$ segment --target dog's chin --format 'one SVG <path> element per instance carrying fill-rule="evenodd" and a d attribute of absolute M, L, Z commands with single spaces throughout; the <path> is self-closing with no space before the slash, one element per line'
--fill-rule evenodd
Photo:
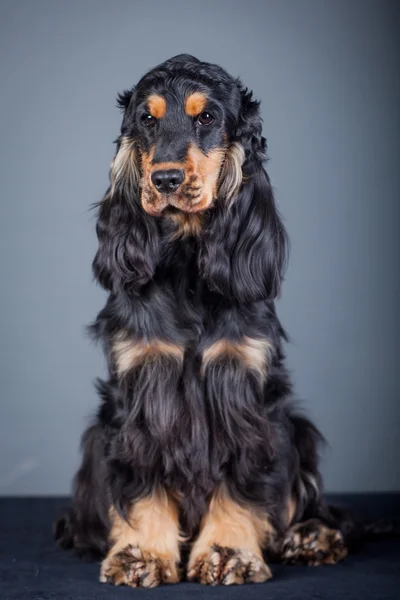
<path fill-rule="evenodd" d="M 179 213 L 193 213 L 200 212 L 204 210 L 211 204 L 212 199 L 202 198 L 197 202 L 187 201 L 183 201 L 179 199 L 176 201 L 173 200 L 168 202 L 168 204 L 164 210 L 164 212 L 172 211 L 174 214 Z"/>
<path fill-rule="evenodd" d="M 186 212 L 181 209 L 171 205 L 169 205 L 164 209 L 163 214 L 163 215 L 167 216 L 171 216 L 184 213 Z"/>

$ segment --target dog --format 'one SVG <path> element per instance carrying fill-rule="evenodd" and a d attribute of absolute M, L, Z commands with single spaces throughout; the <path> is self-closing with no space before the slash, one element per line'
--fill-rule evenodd
<path fill-rule="evenodd" d="M 205 584 L 236 584 L 267 581 L 271 576 L 268 560 L 314 565 L 334 563 L 346 557 L 356 526 L 345 513 L 326 505 L 318 459 L 323 436 L 295 403 L 282 345 L 288 339 L 275 311 L 275 300 L 280 293 L 289 243 L 265 166 L 267 145 L 262 133 L 259 104 L 248 89 L 219 66 L 179 54 L 148 72 L 135 87 L 119 95 L 118 103 L 123 112 L 121 131 L 110 170 L 110 186 L 98 207 L 97 232 L 99 245 L 93 264 L 94 278 L 109 294 L 105 305 L 90 328 L 91 335 L 103 345 L 108 367 L 108 380 L 96 382 L 101 402 L 96 417 L 82 437 L 82 464 L 75 478 L 72 507 L 56 523 L 55 536 L 61 546 L 74 549 L 80 556 L 101 559 L 100 581 L 148 588 L 185 578 Z"/>

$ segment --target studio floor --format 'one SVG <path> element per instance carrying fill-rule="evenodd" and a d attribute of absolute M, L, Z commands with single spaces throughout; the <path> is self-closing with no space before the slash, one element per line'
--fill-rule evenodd
<path fill-rule="evenodd" d="M 265 584 L 225 587 L 210 587 L 187 583 L 147 590 L 118 587 L 98 583 L 99 565 L 81 562 L 71 554 L 55 547 L 51 535 L 52 522 L 68 502 L 67 498 L 0 498 L 0 600 L 100 600 L 104 599 L 115 600 L 133 598 L 159 600 L 201 599 L 258 600 L 370 600 L 398 600 L 400 596 L 400 540 L 368 543 L 362 552 L 351 556 L 341 564 L 316 568 L 278 565 L 272 565 L 273 579 Z M 400 517 L 400 494 L 374 495 L 330 496 L 330 501 L 350 507 L 365 518 L 386 517 Z"/>

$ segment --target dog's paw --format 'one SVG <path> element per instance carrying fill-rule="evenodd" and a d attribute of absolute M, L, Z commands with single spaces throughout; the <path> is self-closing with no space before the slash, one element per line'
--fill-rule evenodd
<path fill-rule="evenodd" d="M 284 541 L 282 551 L 282 560 L 286 563 L 293 563 L 314 566 L 318 566 L 324 564 L 333 564 L 345 558 L 348 552 L 343 539 L 341 532 L 327 527 L 317 520 L 312 519 L 303 523 L 299 523 L 290 529 L 287 534 Z"/>
<path fill-rule="evenodd" d="M 111 583 L 115 585 L 126 585 L 132 587 L 140 587 L 151 588 L 166 583 L 175 583 L 179 581 L 179 573 L 176 565 L 173 560 L 159 555 L 154 552 L 143 550 L 136 546 L 129 545 L 121 551 L 106 557 L 102 563 L 100 575 L 100 581 L 106 583 Z"/>
<path fill-rule="evenodd" d="M 194 561 L 190 561 L 188 571 L 188 579 L 194 581 L 204 584 L 215 585 L 221 584 L 226 585 L 264 582 L 272 577 L 271 571 L 261 558 L 246 550 L 236 549 L 214 545 L 208 553 L 198 556 Z"/>

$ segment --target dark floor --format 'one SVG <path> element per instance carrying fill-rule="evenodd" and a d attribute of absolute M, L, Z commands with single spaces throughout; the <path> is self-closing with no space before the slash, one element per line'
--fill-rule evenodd
<path fill-rule="evenodd" d="M 400 600 L 400 540 L 370 543 L 361 553 L 352 556 L 339 565 L 319 567 L 271 566 L 275 578 L 264 584 L 214 588 L 186 583 L 149 590 L 135 590 L 128 588 L 118 588 L 98 582 L 99 565 L 81 562 L 71 554 L 54 547 L 51 535 L 51 522 L 66 503 L 67 499 L 22 499 L 0 498 L 0 599 L 67 600 L 100 600 L 104 598 L 111 600 L 133 598 L 159 600 L 196 598 L 200 599 L 259 600 L 327 600 L 331 599 L 350 600 L 357 599 Z M 334 498 L 335 502 L 351 507 L 366 518 L 400 516 L 400 494 L 396 495 L 343 496 Z"/>

